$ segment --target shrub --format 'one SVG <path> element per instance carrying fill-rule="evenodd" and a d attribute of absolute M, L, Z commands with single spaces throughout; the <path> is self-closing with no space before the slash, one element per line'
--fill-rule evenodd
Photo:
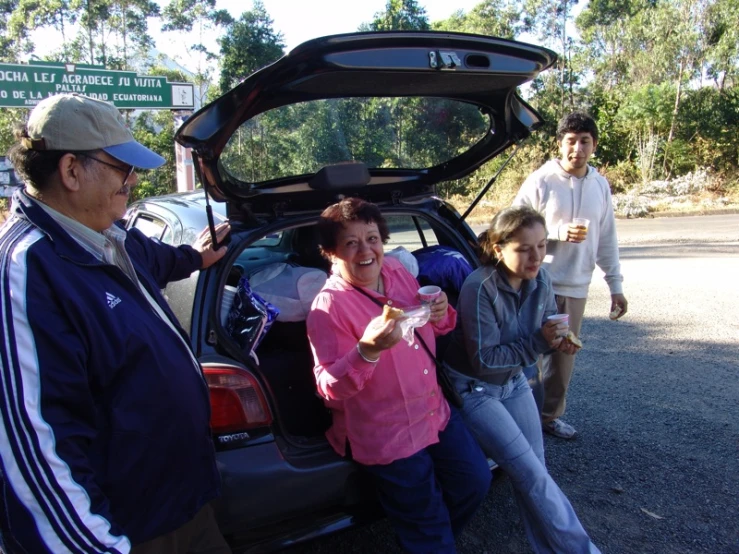
<path fill-rule="evenodd" d="M 707 169 L 703 168 L 669 180 L 658 180 L 652 181 L 645 185 L 641 192 L 645 194 L 664 194 L 678 196 L 682 196 L 710 191 L 715 188 L 713 183 L 715 179 Z"/>
<path fill-rule="evenodd" d="M 622 160 L 611 166 L 606 166 L 598 170 L 608 181 L 614 194 L 626 192 L 633 188 L 634 184 L 639 182 L 640 179 L 638 170 L 633 163 L 627 160 Z"/>

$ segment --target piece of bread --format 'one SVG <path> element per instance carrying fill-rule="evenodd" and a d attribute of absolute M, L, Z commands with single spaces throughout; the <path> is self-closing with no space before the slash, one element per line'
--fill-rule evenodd
<path fill-rule="evenodd" d="M 582 343 L 576 335 L 571 331 L 570 330 L 564 338 L 570 342 L 574 345 L 579 349 L 582 348 L 583 344 Z"/>
<path fill-rule="evenodd" d="M 388 305 L 384 305 L 383 310 L 383 318 L 386 322 L 392 319 L 399 319 L 404 316 L 404 312 L 402 310 L 394 308 Z"/>

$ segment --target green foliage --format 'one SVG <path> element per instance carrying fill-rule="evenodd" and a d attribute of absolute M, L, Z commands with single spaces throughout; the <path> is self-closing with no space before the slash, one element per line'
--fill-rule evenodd
<path fill-rule="evenodd" d="M 32 45 L 29 41 L 29 27 L 24 19 L 15 14 L 23 13 L 23 8 L 19 6 L 19 0 L 0 0 L 0 60 L 5 62 L 16 63 L 22 55 L 32 51 Z"/>
<path fill-rule="evenodd" d="M 16 109 L 0 108 L 0 152 L 3 156 L 15 142 L 14 130 L 18 126 L 24 124 L 27 118 L 28 110 L 24 109 Z"/>
<path fill-rule="evenodd" d="M 360 26 L 360 30 L 371 31 L 408 30 L 429 30 L 430 26 L 425 9 L 419 4 L 417 0 L 387 0 L 385 11 L 375 13 L 374 19 L 371 23 Z"/>
<path fill-rule="evenodd" d="M 554 136 L 557 119 L 573 109 L 587 110 L 599 123 L 600 137 L 594 162 L 609 178 L 615 191 L 626 190 L 655 178 L 674 178 L 706 168 L 730 191 L 739 188 L 739 0 L 588 0 L 575 20 L 573 14 L 579 0 L 480 0 L 468 13 L 458 10 L 444 21 L 429 22 L 422 0 L 386 0 L 385 8 L 359 30 L 445 30 L 530 40 L 531 35 L 560 55 L 559 63 L 519 92 L 544 117 L 545 124 L 525 142 L 485 199 L 492 204 L 508 202 L 528 174 L 557 153 Z M 235 20 L 213 0 L 0 0 L 0 61 L 22 61 L 35 51 L 32 39 L 46 28 L 62 35 L 58 47 L 44 56 L 49 60 L 105 64 L 112 69 L 142 68 L 153 44 L 148 28 L 160 14 L 162 29 L 183 38 L 183 65 L 193 68 L 194 78 L 158 66 L 150 71 L 177 81 L 194 81 L 201 105 L 212 100 L 252 73 L 283 55 L 284 41 L 260 0 Z M 267 113 L 237 132 L 223 156 L 247 181 L 266 176 L 316 170 L 326 164 L 361 158 L 374 167 L 429 167 L 468 146 L 478 132 L 479 114 L 414 101 L 356 99 L 342 103 L 326 103 L 316 110 L 299 106 Z M 164 168 L 141 176 L 135 196 L 172 192 L 175 186 L 172 114 L 145 113 L 131 123 L 137 138 L 169 160 Z M 482 188 L 504 161 L 496 158 L 469 178 L 439 185 L 443 196 L 468 195 Z M 0 109 L 0 150 L 6 150 L 13 142 L 12 127 L 26 119 L 27 110 Z"/>
<path fill-rule="evenodd" d="M 739 167 L 739 85 L 722 91 L 708 87 L 689 92 L 686 96 L 679 121 L 679 138 L 690 146 L 697 167 L 710 167 L 718 172 L 725 173 L 736 171 Z"/>
<path fill-rule="evenodd" d="M 273 23 L 260 0 L 256 0 L 253 9 L 242 14 L 239 20 L 232 24 L 225 35 L 219 41 L 221 52 L 221 65 L 220 88 L 221 94 L 225 93 L 242 80 L 260 68 L 275 61 L 284 55 L 284 42 L 281 33 L 276 33 L 273 29 Z"/>
<path fill-rule="evenodd" d="M 736 62 L 739 57 L 739 0 L 716 0 L 708 4 L 705 16 L 706 38 L 708 46 L 707 57 L 708 66 L 706 72 L 709 77 L 713 79 L 721 90 L 725 87 L 739 84 L 737 78 L 739 71 L 739 67 Z"/>
<path fill-rule="evenodd" d="M 620 160 L 614 166 L 605 165 L 600 168 L 600 172 L 608 181 L 611 187 L 612 193 L 620 193 L 627 192 L 635 182 L 638 182 L 640 177 L 636 167 L 630 160 Z"/>
<path fill-rule="evenodd" d="M 653 179 L 658 175 L 657 161 L 660 153 L 664 151 L 666 141 L 670 127 L 675 95 L 675 90 L 671 83 L 664 83 L 660 85 L 646 85 L 628 92 L 626 97 L 620 106 L 615 121 L 629 138 L 632 146 L 635 150 L 642 183 L 644 184 Z"/>
<path fill-rule="evenodd" d="M 468 15 L 459 11 L 446 20 L 433 23 L 434 30 L 444 30 L 480 34 L 513 39 L 522 29 L 522 12 L 520 2 L 513 0 L 483 0 L 472 9 Z"/>
<path fill-rule="evenodd" d="M 216 0 L 171 0 L 162 13 L 162 30 L 166 32 L 186 32 L 188 37 L 186 50 L 195 65 L 193 80 L 200 95 L 200 105 L 207 103 L 207 95 L 215 73 L 215 63 L 218 57 L 216 52 L 211 51 L 208 47 L 209 39 L 235 23 L 228 11 L 216 9 Z"/>
<path fill-rule="evenodd" d="M 137 117 L 132 127 L 132 131 L 136 140 L 165 158 L 165 164 L 159 168 L 150 171 L 140 172 L 137 186 L 132 189 L 132 200 L 153 196 L 171 193 L 176 191 L 176 173 L 174 143 L 174 117 L 171 111 L 159 111 L 157 112 L 145 112 Z"/>
<path fill-rule="evenodd" d="M 220 157 L 225 168 L 241 180 L 252 182 L 318 171 L 324 165 L 360 160 L 375 168 L 423 168 L 436 166 L 467 150 L 488 133 L 489 123 L 476 106 L 460 102 L 428 98 L 354 98 L 335 100 L 322 100 L 278 108 L 261 114 L 243 125 L 232 138 Z"/>

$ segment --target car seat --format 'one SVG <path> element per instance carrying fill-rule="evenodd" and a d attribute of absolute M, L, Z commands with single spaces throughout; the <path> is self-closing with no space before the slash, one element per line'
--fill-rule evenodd
<path fill-rule="evenodd" d="M 330 270 L 330 262 L 321 255 L 319 246 L 320 242 L 318 230 L 317 226 L 313 225 L 295 229 L 292 241 L 292 247 L 294 252 L 291 258 L 292 262 L 300 266 L 318 268 L 328 273 Z"/>

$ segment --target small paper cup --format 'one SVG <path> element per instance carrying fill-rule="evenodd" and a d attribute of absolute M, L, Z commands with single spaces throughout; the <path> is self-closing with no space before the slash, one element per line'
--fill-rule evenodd
<path fill-rule="evenodd" d="M 558 324 L 563 323 L 568 326 L 569 314 L 553 314 L 555 315 L 548 316 L 546 320 L 558 322 Z M 560 336 L 565 336 L 568 330 L 563 331 L 565 332 L 560 333 Z"/>
<path fill-rule="evenodd" d="M 441 288 L 433 285 L 428 285 L 430 286 L 425 286 L 418 289 L 418 294 L 419 298 L 422 303 L 430 304 L 434 302 L 436 298 L 440 296 L 441 292 Z"/>
<path fill-rule="evenodd" d="M 222 297 L 222 302 L 221 306 L 220 317 L 221 324 L 224 328 L 227 321 L 227 317 L 234 300 L 237 291 L 237 287 L 225 285 Z"/>
<path fill-rule="evenodd" d="M 574 218 L 572 221 L 573 224 L 579 227 L 583 227 L 587 230 L 589 227 L 590 220 L 585 218 Z"/>

